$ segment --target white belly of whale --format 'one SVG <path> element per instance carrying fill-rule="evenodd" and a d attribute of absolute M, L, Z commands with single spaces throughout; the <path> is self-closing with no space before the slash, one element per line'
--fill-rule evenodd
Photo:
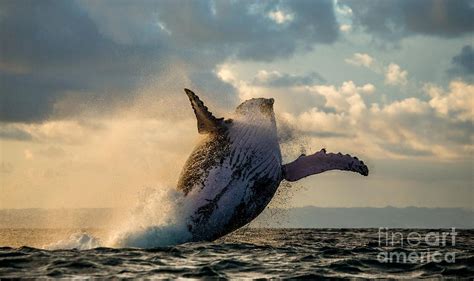
<path fill-rule="evenodd" d="M 227 233 L 249 222 L 259 214 L 269 202 L 281 179 L 281 155 L 276 135 L 272 133 L 272 129 L 236 121 L 229 131 L 230 153 L 222 163 L 211 168 L 207 174 L 203 187 L 197 186 L 187 195 L 188 204 L 192 206 L 192 218 L 191 225 L 192 231 L 201 239 L 213 238 L 217 234 Z M 254 198 L 260 194 L 265 195 L 265 198 Z M 270 195 L 264 190 L 256 190 L 267 188 Z M 266 181 L 261 185 L 262 179 Z"/>

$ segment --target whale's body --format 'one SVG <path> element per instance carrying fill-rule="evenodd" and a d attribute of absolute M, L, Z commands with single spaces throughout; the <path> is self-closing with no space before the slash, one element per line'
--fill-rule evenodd
<path fill-rule="evenodd" d="M 332 169 L 352 170 L 366 175 L 368 171 L 366 166 L 355 158 L 340 154 L 326 154 L 324 150 L 310 156 L 302 156 L 290 164 L 282 165 L 282 160 L 273 108 L 273 99 L 253 99 L 246 101 L 239 106 L 231 119 L 215 118 L 193 92 L 185 89 L 197 117 L 199 133 L 205 134 L 205 138 L 197 145 L 184 166 L 178 184 L 178 189 L 183 192 L 193 211 L 186 222 L 188 229 L 192 235 L 192 241 L 211 241 L 235 230 L 250 222 L 260 214 L 272 199 L 280 183 L 284 179 L 291 181 L 313 174 Z"/>
<path fill-rule="evenodd" d="M 249 103 L 262 104 L 262 109 L 258 108 L 259 112 L 246 111 L 236 113 L 231 122 L 226 122 L 226 129 L 221 132 L 208 134 L 197 146 L 185 164 L 178 186 L 196 205 L 197 210 L 192 216 L 188 227 L 196 240 L 211 240 L 226 234 L 248 223 L 261 213 L 273 196 L 281 180 L 281 153 L 277 138 L 276 125 L 272 110 L 265 113 L 261 113 L 272 106 L 272 100 L 250 100 Z"/>

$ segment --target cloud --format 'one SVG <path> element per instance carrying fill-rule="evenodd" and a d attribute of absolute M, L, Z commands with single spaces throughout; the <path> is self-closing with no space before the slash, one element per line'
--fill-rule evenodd
<path fill-rule="evenodd" d="M 352 30 L 352 26 L 348 24 L 342 24 L 341 26 L 340 24 L 340 28 L 339 26 L 340 31 L 345 32 L 350 32 Z"/>
<path fill-rule="evenodd" d="M 7 124 L 0 124 L 0 138 L 3 139 L 9 140 L 28 141 L 33 140 L 33 139 L 32 135 L 25 131 L 15 126 Z"/>
<path fill-rule="evenodd" d="M 376 60 L 369 55 L 365 53 L 354 53 L 352 57 L 344 60 L 346 63 L 351 64 L 357 66 L 363 66 L 368 68 L 372 67 L 375 61 Z"/>
<path fill-rule="evenodd" d="M 275 10 L 268 13 L 269 18 L 270 18 L 274 21 L 279 24 L 283 24 L 292 21 L 294 17 L 293 15 L 289 13 L 285 13 L 284 11 L 279 10 Z"/>
<path fill-rule="evenodd" d="M 474 122 L 474 85 L 466 83 L 462 81 L 452 81 L 449 86 L 449 91 L 446 91 L 439 87 L 431 84 L 426 84 L 424 87 L 425 92 L 431 97 L 429 104 L 436 112 L 442 116 L 449 116 L 452 118 L 462 121 L 467 121 Z"/>
<path fill-rule="evenodd" d="M 315 106 L 323 103 L 323 98 L 316 99 L 308 94 L 307 88 L 318 82 L 318 75 L 313 72 L 297 75 L 292 75 L 272 70 L 261 70 L 255 73 L 248 81 L 240 79 L 236 72 L 234 64 L 221 64 L 216 70 L 217 75 L 224 81 L 232 85 L 235 89 L 241 102 L 249 99 L 262 97 L 267 98 L 276 98 L 275 108 L 291 108 L 298 113 L 302 109 L 302 105 L 306 105 Z M 299 97 L 296 100 L 295 96 Z"/>
<path fill-rule="evenodd" d="M 389 85 L 406 85 L 407 83 L 407 77 L 408 73 L 406 70 L 402 70 L 400 66 L 394 63 L 390 63 L 387 67 L 386 69 L 385 76 L 385 83 Z"/>
<path fill-rule="evenodd" d="M 2 12 L 0 35 L 2 42 L 2 65 L 19 65 L 27 70 L 0 72 L 0 98 L 2 106 L 0 113 L 0 120 L 7 121 L 39 122 L 52 117 L 56 101 L 65 95 L 65 91 L 72 91 L 93 93 L 95 96 L 84 96 L 86 100 L 108 99 L 107 104 L 114 104 L 110 101 L 126 98 L 138 80 L 136 75 L 147 62 L 153 61 L 150 48 L 135 49 L 117 44 L 101 35 L 94 24 L 74 2 L 44 1 L 40 3 L 24 1 L 22 2 L 2 2 L 1 7 Z"/>
<path fill-rule="evenodd" d="M 326 86 L 316 85 L 310 88 L 310 92 L 311 91 L 317 94 L 325 97 L 326 101 L 325 106 L 328 108 L 333 108 L 337 113 L 348 112 L 352 115 L 359 117 L 358 116 L 367 108 L 360 94 L 370 94 L 375 91 L 375 87 L 371 84 L 366 84 L 361 87 L 356 86 L 353 81 L 346 81 L 338 88 L 332 85 Z"/>
<path fill-rule="evenodd" d="M 453 65 L 453 68 L 447 71 L 453 74 L 468 75 L 473 75 L 474 73 L 474 51 L 471 45 L 465 45 L 461 50 L 461 52 L 457 55 L 453 57 L 451 61 Z"/>
<path fill-rule="evenodd" d="M 292 1 L 251 3 L 243 1 L 226 2 L 216 1 L 202 1 L 196 2 L 190 1 L 178 3 L 172 2 L 134 2 L 133 6 L 144 6 L 145 12 L 141 11 L 128 15 L 124 21 L 111 18 L 122 13 L 124 8 L 108 2 L 94 3 L 87 2 L 86 9 L 95 11 L 91 14 L 93 19 L 104 33 L 115 38 L 129 38 L 128 34 L 133 32 L 128 26 L 139 26 L 143 29 L 155 22 L 166 29 L 160 41 L 167 46 L 184 50 L 193 50 L 197 51 L 205 49 L 205 54 L 213 54 L 221 59 L 230 56 L 235 56 L 241 59 L 270 61 L 276 58 L 291 56 L 298 48 L 311 48 L 314 43 L 333 43 L 338 37 L 338 25 L 334 14 L 332 1 L 326 0 L 315 3 L 310 1 Z"/>
<path fill-rule="evenodd" d="M 325 82 L 325 79 L 319 74 L 315 72 L 310 73 L 305 75 L 295 75 L 273 71 L 260 70 L 256 75 L 252 82 L 252 84 L 260 86 L 275 87 L 283 87 L 300 86 L 309 85 L 313 84 L 317 82 Z"/>
<path fill-rule="evenodd" d="M 55 143 L 71 145 L 76 145 L 84 143 L 88 139 L 94 138 L 94 134 L 105 129 L 102 125 L 96 124 L 103 121 L 64 120 L 56 120 L 39 123 L 4 123 L 0 124 L 0 137 L 4 140 L 22 141 L 38 143 Z"/>
<path fill-rule="evenodd" d="M 418 34 L 449 38 L 467 35 L 474 31 L 474 6 L 470 0 L 461 0 L 457 1 L 443 0 L 425 0 L 413 1 L 409 0 L 393 1 L 376 1 L 364 0 L 360 1 L 344 0 L 338 1 L 338 5 L 349 7 L 352 12 L 354 26 L 359 26 L 369 33 L 379 38 L 391 41 Z"/>
<path fill-rule="evenodd" d="M 384 112 L 390 115 L 393 115 L 401 113 L 417 114 L 421 114 L 426 113 L 429 108 L 428 104 L 416 98 L 407 98 L 400 101 L 394 101 L 394 102 L 390 104 L 385 106 L 383 109 Z M 377 112 L 377 110 L 374 111 Z"/>
<path fill-rule="evenodd" d="M 289 57 L 298 51 L 310 51 L 315 44 L 328 44 L 337 40 L 339 31 L 333 8 L 332 1 L 291 1 L 251 3 L 243 1 L 233 2 L 210 1 L 162 2 L 136 1 L 132 3 L 108 1 L 81 1 L 59 2 L 46 0 L 42 1 L 2 2 L 0 7 L 2 11 L 0 35 L 2 42 L 2 57 L 0 61 L 0 120 L 8 122 L 41 122 L 49 120 L 70 118 L 86 110 L 101 114 L 133 103 L 145 83 L 167 81 L 168 77 L 181 75 L 179 85 L 155 95 L 165 99 L 174 95 L 176 89 L 192 85 L 200 85 L 200 89 L 219 104 L 224 104 L 235 96 L 235 91 L 216 76 L 212 70 L 227 59 L 266 61 Z M 215 93 L 214 89 L 225 89 L 224 93 Z M 68 104 L 76 104 L 76 108 L 64 107 Z"/>
<path fill-rule="evenodd" d="M 291 149 L 291 144 L 297 146 L 312 147 L 312 151 L 325 147 L 332 151 L 346 151 L 352 147 L 363 148 L 366 155 L 375 159 L 392 158 L 423 158 L 449 160 L 464 158 L 474 151 L 472 129 L 472 122 L 467 118 L 473 118 L 468 108 L 472 108 L 472 85 L 459 81 L 452 81 L 449 90 L 443 90 L 440 86 L 430 84 L 431 95 L 426 95 L 427 99 L 412 97 L 397 99 L 390 101 L 377 101 L 372 98 L 376 91 L 375 86 L 370 83 L 359 85 L 350 80 L 337 85 L 322 85 L 317 82 L 304 86 L 289 86 L 278 88 L 267 88 L 241 80 L 232 70 L 228 65 L 219 72 L 235 86 L 242 100 L 253 97 L 276 97 L 275 108 L 279 123 L 283 121 L 281 138 L 285 141 L 284 154 L 293 153 L 285 156 L 289 159 L 296 156 L 302 149 Z M 298 141 L 294 141 L 293 135 L 299 135 Z M 266 75 L 273 72 L 267 70 Z M 448 106 L 445 111 L 442 106 Z M 428 91 L 427 85 L 424 91 Z"/>
<path fill-rule="evenodd" d="M 371 94 L 374 93 L 376 88 L 375 87 L 373 84 L 368 83 L 364 85 L 360 88 L 360 91 L 367 94 Z"/>
<path fill-rule="evenodd" d="M 376 59 L 365 53 L 354 53 L 352 57 L 345 59 L 345 62 L 352 65 L 366 67 L 378 74 L 383 74 L 385 77 L 384 83 L 387 85 L 393 85 L 391 86 L 400 85 L 406 85 L 408 82 L 407 75 L 408 77 L 408 72 L 402 69 L 398 64 L 394 63 L 390 63 L 386 66 L 382 63 L 377 61 Z"/>

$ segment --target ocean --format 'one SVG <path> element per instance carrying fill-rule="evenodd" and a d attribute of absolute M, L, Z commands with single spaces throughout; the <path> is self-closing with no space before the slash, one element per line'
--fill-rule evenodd
<path fill-rule="evenodd" d="M 174 246 L 147 249 L 129 248 L 109 248 L 101 247 L 84 250 L 70 249 L 44 250 L 42 244 L 48 244 L 68 236 L 83 232 L 101 237 L 103 230 L 97 229 L 50 229 L 19 228 L 15 229 L 0 229 L 0 245 L 8 245 L 0 248 L 0 278 L 44 278 L 82 278 L 86 277 L 113 278 L 253 278 L 356 278 L 426 278 L 453 277 L 474 278 L 474 230 L 466 230 L 456 229 L 456 236 L 442 239 L 442 233 L 452 231 L 449 229 L 392 229 L 388 230 L 372 229 L 289 229 L 243 228 L 214 242 L 190 243 Z M 439 243 L 433 246 L 434 241 Z"/>

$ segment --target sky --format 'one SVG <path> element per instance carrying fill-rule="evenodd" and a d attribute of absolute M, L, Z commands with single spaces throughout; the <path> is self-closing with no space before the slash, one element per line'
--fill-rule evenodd
<path fill-rule="evenodd" d="M 377 1 L 373 0 L 342 1 L 102 1 L 20 1 L 0 0 L 0 208 L 64 208 L 125 206 L 150 189 L 175 187 L 183 163 L 199 139 L 195 118 L 182 88 L 193 89 L 216 116 L 229 116 L 238 104 L 252 97 L 273 97 L 284 162 L 293 161 L 301 152 L 312 153 L 324 148 L 331 152 L 349 153 L 363 159 L 371 169 L 368 177 L 346 172 L 331 172 L 307 178 L 292 186 L 291 195 L 282 199 L 287 207 L 312 205 L 322 207 L 453 207 L 472 208 L 474 201 L 473 161 L 474 55 L 473 44 L 474 22 L 474 1 L 424 0 Z"/>

